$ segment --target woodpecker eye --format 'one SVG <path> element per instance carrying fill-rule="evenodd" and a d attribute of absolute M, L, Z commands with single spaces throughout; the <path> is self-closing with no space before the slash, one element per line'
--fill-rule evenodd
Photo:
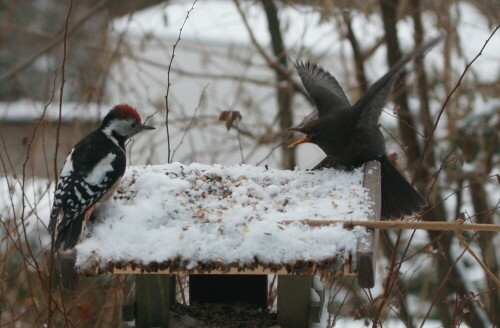
<path fill-rule="evenodd" d="M 136 121 L 135 123 L 134 121 L 131 125 L 132 128 L 135 128 L 137 125 Z"/>

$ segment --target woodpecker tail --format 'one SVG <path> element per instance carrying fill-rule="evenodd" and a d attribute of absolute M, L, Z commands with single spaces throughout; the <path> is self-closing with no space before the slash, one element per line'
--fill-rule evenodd
<path fill-rule="evenodd" d="M 382 193 L 381 217 L 385 219 L 394 218 L 398 218 L 404 215 L 410 215 L 416 212 L 420 212 L 423 207 L 427 206 L 427 202 L 423 196 L 415 189 L 407 181 L 392 164 L 388 158 L 384 155 L 379 160 L 381 164 L 381 195 Z"/>
<path fill-rule="evenodd" d="M 76 250 L 71 250 L 69 251 L 59 253 L 59 266 L 61 282 L 64 288 L 72 290 L 76 290 L 78 286 L 79 278 L 76 268 Z"/>
<path fill-rule="evenodd" d="M 54 205 L 51 211 L 50 219 L 48 229 L 51 234 L 54 230 L 55 231 L 57 224 L 59 216 L 62 214 L 62 209 Z"/>
<path fill-rule="evenodd" d="M 71 249 L 75 246 L 81 237 L 84 233 L 85 227 L 85 212 L 72 218 L 65 218 L 60 222 L 60 226 L 61 226 L 58 230 L 57 236 L 55 244 L 55 250 L 60 250 L 62 244 L 62 251 L 66 250 Z"/>
<path fill-rule="evenodd" d="M 79 279 L 76 267 L 76 250 L 73 249 L 81 238 L 85 231 L 85 212 L 74 217 L 64 215 L 63 219 L 58 223 L 57 230 L 57 235 L 54 249 L 59 253 L 59 269 L 62 286 L 67 289 L 72 290 L 77 289 Z"/>

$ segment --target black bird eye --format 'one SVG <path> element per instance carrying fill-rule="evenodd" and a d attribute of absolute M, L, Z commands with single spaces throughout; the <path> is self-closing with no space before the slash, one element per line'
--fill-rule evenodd
<path fill-rule="evenodd" d="M 132 128 L 135 128 L 137 124 L 136 122 L 133 122 L 131 125 Z"/>

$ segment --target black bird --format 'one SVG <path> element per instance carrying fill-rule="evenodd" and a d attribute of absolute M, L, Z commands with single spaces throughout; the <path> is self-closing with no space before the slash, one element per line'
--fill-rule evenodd
<path fill-rule="evenodd" d="M 400 60 L 383 76 L 369 88 L 355 104 L 351 105 L 344 92 L 335 78 L 322 68 L 314 64 L 297 60 L 295 66 L 306 90 L 314 102 L 318 110 L 318 118 L 302 125 L 291 129 L 306 135 L 287 146 L 290 148 L 305 142 L 314 143 L 324 151 L 327 157 L 318 164 L 314 169 L 329 167 L 342 167 L 348 169 L 358 167 L 368 161 L 377 160 L 381 163 L 381 181 L 382 205 L 381 214 L 382 218 L 395 218 L 421 211 L 422 207 L 427 206 L 427 202 L 418 191 L 414 189 L 398 171 L 387 157 L 385 151 L 385 140 L 378 126 L 378 120 L 385 102 L 401 68 L 413 58 L 422 54 L 442 40 L 441 36 L 424 44 L 405 57 Z"/>

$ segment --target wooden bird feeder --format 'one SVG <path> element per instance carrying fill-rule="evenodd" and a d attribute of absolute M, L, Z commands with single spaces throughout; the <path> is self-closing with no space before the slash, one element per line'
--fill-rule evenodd
<path fill-rule="evenodd" d="M 342 226 L 311 226 L 306 219 L 321 220 L 380 220 L 380 164 L 373 160 L 357 171 L 359 183 L 341 181 L 335 175 L 331 178 L 323 171 L 284 171 L 259 168 L 245 168 L 254 175 L 247 176 L 234 168 L 215 167 L 172 164 L 162 167 L 130 168 L 112 202 L 97 213 L 91 236 L 81 242 L 77 249 L 76 269 L 81 275 L 114 274 L 132 275 L 136 278 L 131 301 L 123 307 L 128 320 L 135 319 L 136 327 L 169 326 L 170 307 L 175 300 L 175 274 L 189 274 L 189 296 L 191 302 L 214 302 L 221 303 L 244 302 L 265 308 L 267 303 L 267 275 L 278 275 L 277 298 L 278 324 L 282 327 L 305 327 L 318 320 L 322 310 L 324 299 L 322 291 L 313 289 L 312 278 L 315 274 L 327 279 L 339 276 L 357 276 L 358 284 L 364 288 L 374 287 L 375 258 L 378 240 L 378 231 L 364 228 L 346 228 Z M 328 234 L 350 237 L 348 244 L 333 245 L 339 237 L 332 237 L 332 242 L 328 241 Z M 144 221 L 130 229 L 129 217 L 145 216 Z M 160 192 L 165 198 L 157 204 L 146 202 L 157 197 Z M 364 208 L 364 217 L 353 217 L 357 207 Z M 158 186 L 172 188 L 168 193 L 161 191 Z M 317 216 L 308 217 L 309 211 L 317 212 Z M 311 301 L 312 291 L 320 296 Z M 161 206 L 166 214 L 158 216 Z M 134 230 L 135 237 L 129 237 L 130 230 Z M 326 203 L 331 207 L 325 212 Z M 353 173 L 335 171 L 348 175 Z M 122 239 L 129 240 L 120 244 Z M 332 216 L 325 215 L 331 211 Z"/>

